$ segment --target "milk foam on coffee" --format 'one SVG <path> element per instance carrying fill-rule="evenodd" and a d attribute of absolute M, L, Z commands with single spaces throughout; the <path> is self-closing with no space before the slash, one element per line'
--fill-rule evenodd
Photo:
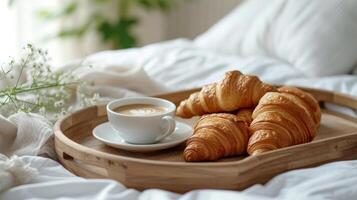
<path fill-rule="evenodd" d="M 161 113 L 167 112 L 167 108 L 160 106 L 148 104 L 128 104 L 130 105 L 126 105 L 118 107 L 112 110 L 120 114 L 132 116 L 149 116 L 159 114 L 163 114 Z"/>

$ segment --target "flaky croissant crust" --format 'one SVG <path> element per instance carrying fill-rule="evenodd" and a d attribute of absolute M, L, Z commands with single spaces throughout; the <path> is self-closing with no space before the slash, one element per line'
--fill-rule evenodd
<path fill-rule="evenodd" d="M 261 97 L 267 92 L 275 90 L 273 86 L 261 82 L 256 76 L 244 75 L 238 71 L 230 71 L 225 73 L 225 77 L 221 81 L 204 86 L 201 91 L 191 94 L 188 99 L 181 102 L 177 109 L 176 115 L 185 118 L 189 118 L 196 115 L 202 115 L 208 113 L 228 112 L 236 110 L 240 108 L 248 108 L 256 105 Z"/>
<path fill-rule="evenodd" d="M 233 114 L 223 113 L 213 114 L 206 115 L 200 118 L 196 123 L 194 127 L 194 133 L 187 141 L 187 145 L 184 151 L 183 157 L 187 161 L 213 161 L 223 157 L 242 154 L 246 152 L 249 135 L 248 127 L 245 122 Z"/>
<path fill-rule="evenodd" d="M 312 140 L 315 136 L 321 120 L 321 111 L 317 101 L 313 96 L 297 88 L 291 87 L 280 87 L 277 92 L 269 92 L 264 95 L 259 102 L 252 115 L 253 120 L 250 127 L 251 132 L 253 133 L 249 140 L 247 150 L 249 154 L 255 154 L 284 147 L 308 142 Z"/>

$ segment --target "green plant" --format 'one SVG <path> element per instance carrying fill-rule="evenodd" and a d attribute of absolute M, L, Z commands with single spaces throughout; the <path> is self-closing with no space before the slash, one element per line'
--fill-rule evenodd
<path fill-rule="evenodd" d="M 82 24 L 78 24 L 73 27 L 63 27 L 56 35 L 56 37 L 63 38 L 75 37 L 79 38 L 83 36 L 89 31 L 94 29 L 100 36 L 103 41 L 112 45 L 113 48 L 128 48 L 136 46 L 138 42 L 138 39 L 131 30 L 141 21 L 132 11 L 132 6 L 138 6 L 148 11 L 153 10 L 168 11 L 172 8 L 173 0 L 89 0 L 85 1 L 71 0 L 65 3 L 59 8 L 55 10 L 42 9 L 37 12 L 37 16 L 48 22 L 73 17 L 85 3 L 92 5 L 93 9 L 85 20 Z M 111 20 L 105 16 L 103 12 L 98 9 L 106 5 L 115 5 L 116 20 Z"/>

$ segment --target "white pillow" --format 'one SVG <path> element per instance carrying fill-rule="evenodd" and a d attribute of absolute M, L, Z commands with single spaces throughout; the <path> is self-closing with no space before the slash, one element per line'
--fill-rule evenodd
<path fill-rule="evenodd" d="M 253 22 L 260 16 L 264 15 L 265 7 L 269 6 L 269 1 L 265 0 L 246 0 L 236 7 L 232 12 L 222 19 L 216 24 L 207 31 L 199 36 L 194 40 L 195 45 L 202 48 L 214 50 L 219 52 L 236 54 L 241 44 L 242 40 L 245 36 L 248 31 L 252 26 Z"/>
<path fill-rule="evenodd" d="M 231 14 L 209 30 L 206 34 L 200 36 L 194 41 L 198 46 L 222 52 L 238 54 L 242 56 L 248 56 L 262 54 L 278 58 L 291 64 L 296 68 L 308 76 L 321 76 L 337 74 L 345 74 L 351 72 L 357 61 L 357 0 L 270 0 L 268 6 L 264 0 L 251 0 L 245 2 L 242 7 L 234 10 Z M 259 6 L 260 11 L 254 10 L 253 6 Z M 238 28 L 241 23 L 243 28 Z"/>

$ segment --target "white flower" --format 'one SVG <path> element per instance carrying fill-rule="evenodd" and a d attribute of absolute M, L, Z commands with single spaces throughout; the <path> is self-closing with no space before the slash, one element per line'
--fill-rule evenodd
<path fill-rule="evenodd" d="M 41 115 L 45 115 L 46 113 L 46 108 L 45 107 L 41 107 L 39 110 L 39 112 Z"/>
<path fill-rule="evenodd" d="M 58 101 L 57 100 L 54 104 L 55 107 L 58 108 L 65 106 L 64 105 L 64 101 L 62 100 Z"/>
<path fill-rule="evenodd" d="M 50 59 L 48 56 L 48 52 L 37 48 L 31 45 L 27 45 L 24 49 L 24 54 L 18 61 L 12 60 L 9 62 L 5 69 L 0 68 L 0 79 L 11 80 L 8 88 L 0 89 L 0 114 L 7 116 L 16 112 L 38 112 L 43 115 L 48 115 L 52 116 L 55 112 L 55 118 L 73 111 L 73 107 L 69 106 L 69 101 L 73 95 L 77 94 L 79 102 L 78 103 L 80 107 L 92 105 L 96 103 L 100 99 L 100 95 L 91 91 L 88 83 L 83 82 L 79 82 L 73 74 L 73 71 L 55 72 L 51 72 L 51 66 L 47 63 Z M 17 80 L 21 70 L 26 77 L 26 82 L 20 82 L 15 85 L 16 80 Z M 23 96 L 32 98 L 25 98 L 30 102 L 23 102 L 20 97 L 25 97 Z M 75 83 L 77 87 L 69 87 L 72 89 L 68 89 L 67 85 L 71 85 Z M 78 93 L 73 92 L 72 88 L 77 88 Z M 11 101 L 7 97 L 7 96 L 11 97 Z"/>

